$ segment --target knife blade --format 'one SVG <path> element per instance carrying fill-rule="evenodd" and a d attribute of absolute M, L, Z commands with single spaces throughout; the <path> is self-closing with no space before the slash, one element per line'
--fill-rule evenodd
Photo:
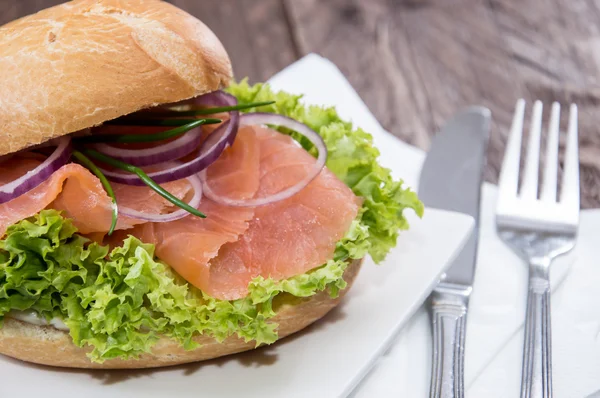
<path fill-rule="evenodd" d="M 474 277 L 477 253 L 481 191 L 490 126 L 491 112 L 485 107 L 471 107 L 457 115 L 444 126 L 440 133 L 435 136 L 421 172 L 418 193 L 420 198 L 426 206 L 468 214 L 475 219 L 475 227 L 471 236 L 431 295 L 431 307 L 433 334 L 433 363 L 431 379 L 430 397 L 457 398 L 464 396 L 464 349 L 466 322 L 468 303 Z"/>

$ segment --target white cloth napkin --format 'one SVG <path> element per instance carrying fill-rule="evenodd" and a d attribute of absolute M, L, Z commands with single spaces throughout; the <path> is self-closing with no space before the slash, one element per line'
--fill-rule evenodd
<path fill-rule="evenodd" d="M 479 255 L 474 288 L 468 317 L 465 368 L 465 380 L 469 397 L 499 397 L 518 396 L 520 377 L 522 334 L 527 283 L 527 268 L 496 236 L 493 217 L 496 197 L 496 188 L 488 184 L 484 188 Z M 583 212 L 578 246 L 574 254 L 558 260 L 552 269 L 553 302 L 554 378 L 557 397 L 580 397 L 600 389 L 600 289 L 594 284 L 600 281 L 600 265 L 595 267 L 591 257 L 598 232 L 600 225 L 600 212 Z M 352 121 L 373 135 L 375 143 L 382 151 L 381 162 L 393 170 L 393 174 L 416 190 L 420 170 L 425 154 L 420 150 L 398 141 L 395 137 L 384 130 L 336 66 L 318 55 L 310 54 L 277 74 L 269 81 L 274 88 L 304 94 L 304 101 L 308 104 L 335 106 L 341 116 Z M 425 307 L 417 312 L 403 329 L 393 346 L 354 393 L 358 397 L 424 397 L 428 395 L 431 360 L 431 332 L 427 311 Z M 561 285 L 574 258 L 579 258 L 566 284 Z M 568 390 L 574 384 L 578 385 L 577 389 Z"/>
<path fill-rule="evenodd" d="M 572 266 L 563 285 L 552 297 L 552 323 L 554 395 L 559 398 L 584 397 L 600 397 L 600 264 L 598 260 L 598 245 L 600 241 L 600 210 L 591 210 L 582 212 L 577 246 L 575 252 L 577 259 Z M 469 397 L 503 398 L 519 396 L 520 386 L 520 359 L 522 355 L 523 327 L 510 340 L 502 351 L 476 380 L 469 386 Z"/>

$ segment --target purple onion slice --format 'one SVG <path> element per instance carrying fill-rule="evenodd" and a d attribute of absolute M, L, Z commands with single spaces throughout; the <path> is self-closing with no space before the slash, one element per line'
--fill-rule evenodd
<path fill-rule="evenodd" d="M 45 181 L 55 172 L 68 162 L 71 156 L 72 150 L 71 141 L 71 137 L 63 137 L 56 140 L 57 146 L 53 153 L 43 162 L 35 168 L 19 178 L 9 183 L 0 186 L 0 204 L 8 202 L 26 193 L 35 188 Z"/>
<path fill-rule="evenodd" d="M 93 148 L 102 153 L 135 166 L 143 167 L 175 160 L 183 157 L 191 153 L 197 148 L 200 143 L 202 135 L 201 127 L 197 127 L 189 131 L 172 141 L 155 147 L 140 149 L 129 149 L 116 147 L 105 143 L 99 143 L 92 146 Z"/>
<path fill-rule="evenodd" d="M 156 172 L 148 173 L 149 177 L 159 184 L 181 179 L 198 173 L 203 170 L 216 161 L 228 145 L 231 145 L 235 139 L 239 126 L 240 115 L 238 111 L 230 112 L 230 119 L 222 124 L 210 134 L 204 143 L 200 146 L 194 159 L 171 168 Z M 216 91 L 199 97 L 193 100 L 200 104 L 210 106 L 232 106 L 237 104 L 237 99 L 229 94 L 220 91 Z M 130 185 L 141 186 L 146 186 L 136 175 L 101 169 L 107 178 L 114 182 Z"/>
<path fill-rule="evenodd" d="M 214 201 L 224 205 L 240 207 L 252 207 L 265 205 L 287 199 L 297 194 L 319 175 L 325 165 L 327 158 L 327 148 L 321 136 L 304 124 L 285 116 L 267 113 L 251 113 L 240 116 L 240 126 L 255 125 L 272 125 L 285 127 L 301 134 L 307 138 L 318 149 L 318 157 L 313 168 L 306 177 L 289 188 L 267 197 L 247 200 L 237 200 L 224 197 L 217 194 L 211 189 L 207 181 L 205 170 L 200 173 L 203 185 L 203 192 L 205 196 Z"/>

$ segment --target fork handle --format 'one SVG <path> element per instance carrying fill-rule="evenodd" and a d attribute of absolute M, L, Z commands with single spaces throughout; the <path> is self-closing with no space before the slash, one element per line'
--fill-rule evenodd
<path fill-rule="evenodd" d="M 551 308 L 550 304 L 549 259 L 531 261 L 530 270 L 525 332 L 521 389 L 521 398 L 552 398 L 551 329 Z"/>
<path fill-rule="evenodd" d="M 431 294 L 431 311 L 433 331 L 433 351 L 432 370 L 430 390 L 430 398 L 464 398 L 464 357 L 465 335 L 468 305 L 468 301 L 470 290 L 463 291 L 449 287 L 438 286 Z"/>

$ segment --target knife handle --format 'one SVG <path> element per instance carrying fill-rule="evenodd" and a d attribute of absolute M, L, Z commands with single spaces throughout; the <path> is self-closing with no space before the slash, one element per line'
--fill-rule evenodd
<path fill-rule="evenodd" d="M 431 303 L 433 334 L 433 355 L 430 394 L 430 398 L 464 398 L 464 347 L 468 304 L 470 289 L 457 289 L 441 284 L 433 292 L 431 296 Z"/>

